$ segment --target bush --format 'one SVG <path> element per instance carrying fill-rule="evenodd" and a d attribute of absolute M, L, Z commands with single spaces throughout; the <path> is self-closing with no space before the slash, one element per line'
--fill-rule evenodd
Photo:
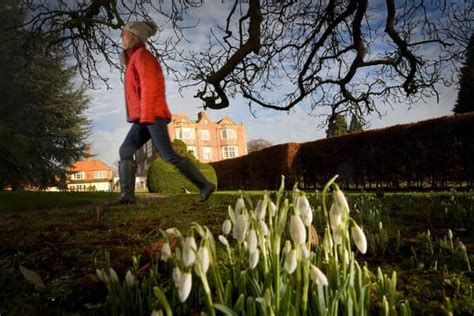
<path fill-rule="evenodd" d="M 162 193 L 173 194 L 182 193 L 187 190 L 191 192 L 199 192 L 199 189 L 180 173 L 176 167 L 160 158 L 158 158 L 152 162 L 149 168 L 147 176 L 147 185 L 149 192 L 156 193 Z M 186 149 L 186 145 L 181 140 L 173 140 L 173 148 L 179 155 L 184 156 L 191 160 L 192 162 L 205 177 L 217 187 L 217 177 L 214 168 L 210 165 L 201 163 L 190 153 Z"/>

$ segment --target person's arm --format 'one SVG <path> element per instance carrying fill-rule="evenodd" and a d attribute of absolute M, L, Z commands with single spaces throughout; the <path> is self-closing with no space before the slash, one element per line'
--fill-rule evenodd
<path fill-rule="evenodd" d="M 142 51 L 138 57 L 136 67 L 140 82 L 140 123 L 147 124 L 153 124 L 155 120 L 155 116 L 156 112 L 155 107 L 166 106 L 163 104 L 165 101 L 165 82 L 163 73 L 160 65 L 155 57 L 147 51 Z"/>

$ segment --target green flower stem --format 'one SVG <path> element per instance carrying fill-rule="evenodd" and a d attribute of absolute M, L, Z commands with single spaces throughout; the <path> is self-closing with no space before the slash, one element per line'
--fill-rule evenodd
<path fill-rule="evenodd" d="M 273 249 L 273 254 L 274 274 L 273 273 L 274 279 L 275 303 L 275 314 L 279 316 L 280 306 L 280 240 L 281 242 L 280 236 L 274 236 Z"/>

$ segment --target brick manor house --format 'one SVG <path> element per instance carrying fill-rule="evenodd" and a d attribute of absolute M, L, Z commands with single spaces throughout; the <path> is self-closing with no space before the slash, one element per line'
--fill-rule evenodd
<path fill-rule="evenodd" d="M 199 112 L 196 120 L 190 120 L 186 114 L 173 114 L 168 129 L 171 140 L 178 139 L 182 140 L 187 146 L 187 150 L 193 154 L 200 162 L 207 163 L 242 156 L 247 154 L 247 150 L 245 130 L 243 123 L 238 124 L 226 116 L 216 122 L 212 121 L 204 112 Z M 137 165 L 137 176 L 146 176 L 147 171 L 151 162 L 159 156 L 150 139 L 144 146 L 135 153 Z"/>

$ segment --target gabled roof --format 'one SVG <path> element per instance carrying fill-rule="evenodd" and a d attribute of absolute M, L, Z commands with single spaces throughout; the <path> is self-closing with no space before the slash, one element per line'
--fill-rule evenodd
<path fill-rule="evenodd" d="M 214 122 L 209 118 L 205 112 L 199 112 L 198 115 L 198 120 L 195 122 L 198 124 L 213 124 Z"/>
<path fill-rule="evenodd" d="M 222 119 L 217 122 L 217 124 L 222 125 L 238 125 L 226 115 Z"/>
<path fill-rule="evenodd" d="M 71 166 L 70 170 L 74 172 L 85 171 L 94 171 L 112 169 L 100 160 L 92 160 L 86 159 L 88 160 L 81 160 L 76 162 Z"/>
<path fill-rule="evenodd" d="M 172 114 L 172 121 L 190 121 L 190 120 L 186 114 L 182 113 L 177 113 L 179 114 Z"/>

